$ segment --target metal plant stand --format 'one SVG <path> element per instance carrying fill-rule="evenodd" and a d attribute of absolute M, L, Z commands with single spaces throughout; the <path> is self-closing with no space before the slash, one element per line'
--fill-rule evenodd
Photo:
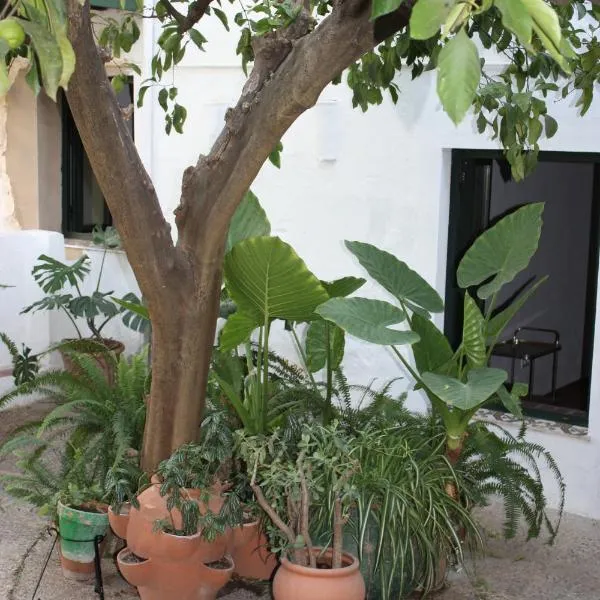
<path fill-rule="evenodd" d="M 95 582 L 94 591 L 98 596 L 100 600 L 104 600 L 104 594 L 102 574 L 100 544 L 103 540 L 104 536 L 97 535 L 93 540 L 73 540 L 66 538 L 61 538 L 66 541 L 79 542 L 94 542 L 94 556 Z M 36 599 L 37 593 L 39 589 L 44 575 L 57 542 L 61 537 L 58 529 L 54 527 L 48 527 L 47 531 L 49 535 L 56 535 L 48 553 L 34 591 L 32 595 L 32 600 L 42 600 L 41 596 Z"/>
<path fill-rule="evenodd" d="M 552 376 L 552 402 L 556 402 L 556 382 L 557 378 L 558 354 L 561 348 L 559 332 L 552 329 L 529 327 L 520 327 L 514 331 L 513 338 L 496 345 L 492 352 L 493 355 L 511 359 L 510 385 L 514 385 L 515 365 L 516 359 L 521 360 L 522 366 L 529 366 L 529 382 L 528 401 L 533 400 L 533 387 L 535 375 L 535 361 L 540 358 L 552 355 L 553 359 Z M 540 332 L 552 337 L 552 341 L 536 341 L 523 339 L 519 334 L 524 331 Z"/>

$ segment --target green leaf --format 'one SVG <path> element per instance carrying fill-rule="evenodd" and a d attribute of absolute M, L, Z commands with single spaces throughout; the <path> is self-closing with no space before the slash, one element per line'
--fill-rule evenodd
<path fill-rule="evenodd" d="M 435 35 L 446 21 L 452 9 L 456 3 L 456 0 L 418 0 L 414 6 L 411 13 L 409 26 L 411 38 L 418 40 L 427 40 Z"/>
<path fill-rule="evenodd" d="M 414 315 L 411 321 L 412 330 L 419 335 L 420 340 L 412 346 L 413 353 L 417 370 L 422 373 L 427 372 L 434 372 L 446 374 L 446 369 L 450 369 L 454 363 L 452 362 L 453 352 L 448 340 L 444 335 L 430 320 L 418 315 Z"/>
<path fill-rule="evenodd" d="M 518 273 L 527 267 L 531 258 L 537 249 L 541 232 L 543 203 L 532 203 L 524 206 L 505 217 L 481 235 L 466 252 L 458 267 L 457 274 L 458 286 L 464 289 L 481 283 L 491 278 L 491 280 L 480 287 L 477 293 L 480 299 L 486 299 L 501 289 L 503 285 L 513 280 Z"/>
<path fill-rule="evenodd" d="M 316 312 L 325 319 L 336 324 L 349 334 L 371 343 L 382 345 L 399 345 L 416 343 L 419 339 L 418 335 L 411 331 L 403 331 L 389 328 L 390 325 L 398 324 L 404 321 L 406 317 L 405 312 L 385 301 L 362 298 L 332 298 L 317 308 Z"/>
<path fill-rule="evenodd" d="M 555 135 L 558 129 L 558 124 L 556 120 L 549 115 L 545 115 L 545 127 L 546 137 L 550 139 Z"/>
<path fill-rule="evenodd" d="M 249 339 L 252 333 L 258 326 L 256 318 L 252 315 L 245 314 L 238 311 L 229 316 L 220 334 L 219 343 L 221 350 L 232 350 Z"/>
<path fill-rule="evenodd" d="M 204 45 L 207 41 L 205 37 L 196 29 L 193 28 L 188 31 L 190 37 L 193 42 L 200 50 L 204 50 Z"/>
<path fill-rule="evenodd" d="M 224 262 L 224 272 L 228 291 L 241 312 L 254 316 L 258 325 L 276 318 L 293 321 L 301 321 L 310 319 L 316 307 L 328 299 L 327 293 L 318 280 L 309 270 L 290 245 L 284 242 L 279 237 L 255 237 L 238 242 L 227 255 Z"/>
<path fill-rule="evenodd" d="M 219 19 L 227 31 L 229 31 L 229 26 L 226 14 L 220 9 L 213 7 L 212 9 L 214 13 Z"/>
<path fill-rule="evenodd" d="M 373 0 L 372 4 L 371 19 L 373 20 L 384 15 L 388 14 L 397 10 L 404 1 L 405 0 Z"/>
<path fill-rule="evenodd" d="M 265 236 L 270 235 L 271 227 L 265 212 L 255 194 L 249 190 L 235 212 L 230 224 L 226 245 L 226 252 L 229 252 L 234 245 L 241 241 L 252 237 Z"/>
<path fill-rule="evenodd" d="M 462 346 L 468 359 L 473 366 L 478 367 L 483 367 L 486 363 L 486 348 L 484 332 L 484 319 L 479 308 L 467 291 L 464 298 L 464 308 L 463 329 Z"/>
<path fill-rule="evenodd" d="M 506 379 L 507 375 L 504 370 L 492 368 L 482 368 L 469 371 L 466 384 L 452 377 L 430 373 L 422 373 L 422 380 L 425 386 L 437 397 L 450 407 L 464 411 L 472 410 L 484 404 L 489 398 L 495 394 Z"/>
<path fill-rule="evenodd" d="M 92 319 L 101 315 L 105 317 L 113 317 L 120 311 L 117 307 L 111 300 L 106 298 L 113 292 L 103 293 L 95 291 L 92 295 L 73 298 L 69 304 L 69 309 L 72 314 L 76 316 L 88 319 Z"/>
<path fill-rule="evenodd" d="M 45 293 L 53 294 L 61 290 L 67 283 L 74 286 L 83 281 L 85 277 L 90 271 L 89 257 L 86 255 L 81 256 L 74 264 L 68 265 L 46 255 L 40 255 L 36 264 L 32 270 L 32 274 L 35 280 Z"/>
<path fill-rule="evenodd" d="M 343 359 L 344 353 L 345 338 L 344 331 L 337 326 L 329 322 L 319 319 L 311 323 L 307 330 L 305 348 L 309 370 L 314 373 L 326 367 L 328 355 L 331 361 L 330 368 L 333 370 L 337 369 Z"/>
<path fill-rule="evenodd" d="M 150 320 L 148 308 L 142 304 L 140 300 L 135 294 L 130 292 L 119 299 L 111 296 L 111 300 L 117 304 L 121 308 L 122 320 L 124 325 L 136 332 L 145 333 L 150 331 Z"/>
<path fill-rule="evenodd" d="M 454 123 L 458 124 L 464 118 L 474 99 L 481 76 L 481 69 L 478 51 L 475 44 L 461 28 L 454 38 L 448 41 L 439 54 L 438 65 L 437 92 L 443 107 Z"/>
<path fill-rule="evenodd" d="M 52 294 L 45 297 L 40 300 L 33 303 L 22 310 L 21 314 L 33 313 L 42 310 L 53 310 L 65 308 L 66 309 L 73 298 L 71 294 Z"/>
<path fill-rule="evenodd" d="M 17 19 L 25 31 L 29 36 L 35 49 L 39 64 L 44 88 L 47 95 L 55 101 L 59 85 L 60 85 L 63 78 L 63 63 L 61 47 L 52 34 L 43 25 L 22 19 Z"/>
<path fill-rule="evenodd" d="M 538 287 L 548 279 L 547 275 L 533 284 L 506 308 L 497 314 L 488 321 L 486 336 L 489 341 L 493 342 L 496 341 L 513 318 L 532 295 L 537 291 Z"/>
<path fill-rule="evenodd" d="M 531 46 L 531 41 L 533 30 L 533 21 L 523 2 L 512 0 L 495 0 L 494 4 L 500 11 L 502 15 L 502 22 L 504 27 L 516 35 L 521 43 L 526 47 Z"/>
<path fill-rule="evenodd" d="M 370 276 L 374 279 L 401 302 L 408 302 L 428 312 L 442 312 L 444 303 L 439 295 L 422 277 L 393 255 L 367 243 L 345 241 L 346 247 L 354 254 Z"/>
<path fill-rule="evenodd" d="M 6 63 L 6 56 L 11 49 L 4 39 L 0 39 L 0 95 L 1 97 L 5 96 L 8 92 L 11 86 L 8 71 L 8 67 Z"/>
<path fill-rule="evenodd" d="M 510 393 L 503 384 L 497 391 L 497 395 L 505 408 L 516 417 L 522 419 L 523 415 L 520 397 L 526 395 L 527 391 L 527 384 L 514 384 Z M 526 391 L 522 391 L 524 387 Z"/>
<path fill-rule="evenodd" d="M 321 281 L 321 283 L 327 292 L 330 298 L 339 297 L 344 297 L 348 296 L 356 291 L 366 283 L 366 279 L 348 276 L 329 282 Z"/>

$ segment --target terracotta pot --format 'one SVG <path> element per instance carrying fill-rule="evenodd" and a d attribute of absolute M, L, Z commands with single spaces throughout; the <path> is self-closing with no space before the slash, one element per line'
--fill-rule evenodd
<path fill-rule="evenodd" d="M 282 559 L 281 564 L 274 577 L 272 591 L 274 600 L 364 600 L 366 591 L 364 581 L 359 568 L 359 560 L 344 552 L 342 561 L 344 566 L 338 569 L 305 567 L 291 563 L 288 559 Z M 328 549 L 323 554 L 322 559 L 331 565 L 332 550 Z M 314 553 L 318 555 L 322 551 L 315 548 Z"/>
<path fill-rule="evenodd" d="M 143 558 L 167 558 L 177 556 L 185 556 L 191 553 L 199 553 L 202 562 L 210 562 L 222 558 L 226 552 L 230 534 L 219 536 L 212 542 L 207 542 L 201 538 L 201 533 L 193 536 L 176 536 L 155 530 L 155 521 L 168 518 L 172 518 L 176 528 L 182 528 L 182 520 L 180 512 L 175 509 L 169 512 L 167 508 L 167 496 L 160 496 L 160 488 L 159 484 L 154 484 L 138 495 L 139 508 L 131 507 L 129 515 L 129 521 L 126 534 L 127 544 L 131 551 L 136 555 Z M 211 495 L 208 502 L 208 509 L 216 513 L 220 511 L 224 501 L 222 497 Z M 189 496 L 198 500 L 201 514 L 206 512 L 207 506 L 199 500 L 202 493 L 198 490 L 188 490 Z"/>
<path fill-rule="evenodd" d="M 112 365 L 107 359 L 102 352 L 85 352 L 83 353 L 93 356 L 104 373 L 107 380 L 111 383 L 114 381 L 114 369 Z M 108 350 L 114 353 L 118 359 L 125 349 L 123 343 L 112 339 L 103 339 L 102 343 L 106 346 Z M 63 360 L 65 370 L 72 374 L 76 375 L 78 370 L 68 353 L 61 350 L 59 351 Z M 63 342 L 75 342 L 80 341 L 75 339 L 64 339 Z"/>
<path fill-rule="evenodd" d="M 129 521 L 129 516 L 131 505 L 128 501 L 127 503 L 122 504 L 118 514 L 113 511 L 111 507 L 108 508 L 108 516 L 111 529 L 116 536 L 122 539 L 126 539 L 127 529 Z"/>
<path fill-rule="evenodd" d="M 259 521 L 254 521 L 232 529 L 231 545 L 229 551 L 235 563 L 235 575 L 246 578 L 264 580 L 270 580 L 277 565 L 277 557 L 267 549 L 268 542 L 265 535 L 261 530 Z"/>
<path fill-rule="evenodd" d="M 231 578 L 233 571 L 233 560 L 228 556 L 223 559 L 229 565 L 225 568 L 216 568 L 203 564 L 196 555 L 191 556 L 186 559 L 177 561 L 169 561 L 152 558 L 137 562 L 130 562 L 126 559 L 131 555 L 131 550 L 127 547 L 117 555 L 117 562 L 120 572 L 128 583 L 137 587 L 141 600 L 214 600 L 218 592 Z"/>

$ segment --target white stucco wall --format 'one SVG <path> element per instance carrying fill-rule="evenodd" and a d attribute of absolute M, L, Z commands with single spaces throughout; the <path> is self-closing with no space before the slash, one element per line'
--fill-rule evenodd
<path fill-rule="evenodd" d="M 282 170 L 265 165 L 253 187 L 272 222 L 273 232 L 292 244 L 316 275 L 324 279 L 364 274 L 343 245 L 344 238 L 371 242 L 403 258 L 443 294 L 445 285 L 451 148 L 497 148 L 495 143 L 477 134 L 471 118 L 456 128 L 441 110 L 435 91 L 435 74 L 426 75 L 411 83 L 408 72 L 399 81 L 402 92 L 397 106 L 386 100 L 382 106 L 371 108 L 366 115 L 352 109 L 349 90 L 344 85 L 327 87 L 316 106 L 300 118 L 283 138 Z M 202 24 L 202 31 L 209 41 L 207 53 L 196 52 L 189 45 L 187 55 L 174 76 L 180 100 L 189 110 L 184 136 L 164 134 L 164 115 L 150 92 L 143 108 L 136 113 L 136 139 L 146 165 L 154 179 L 161 202 L 170 220 L 179 198 L 181 175 L 185 168 L 196 161 L 199 153 L 206 153 L 221 127 L 225 109 L 235 103 L 245 80 L 235 53 L 236 35 L 227 35 L 214 19 Z M 567 510 L 600 518 L 600 483 L 597 475 L 600 457 L 600 335 L 597 336 L 588 438 L 578 440 L 559 432 L 531 432 L 531 439 L 542 443 L 554 454 L 566 477 L 568 487 Z M 557 136 L 543 143 L 543 149 L 579 152 L 600 152 L 600 105 L 596 104 L 584 119 L 577 117 L 573 102 L 554 103 L 551 98 L 548 108 L 561 125 Z M 368 383 L 375 377 L 381 382 L 404 374 L 386 350 L 349 339 L 344 363 L 351 382 Z M 158 35 L 150 20 L 145 20 L 143 32 L 146 62 Z M 282 332 L 278 339 L 278 348 L 294 356 L 291 344 Z M 360 294 L 385 297 L 381 290 L 367 284 Z M 425 407 L 422 397 L 413 393 L 408 403 L 415 408 Z M 558 498 L 549 486 L 552 503 Z"/>

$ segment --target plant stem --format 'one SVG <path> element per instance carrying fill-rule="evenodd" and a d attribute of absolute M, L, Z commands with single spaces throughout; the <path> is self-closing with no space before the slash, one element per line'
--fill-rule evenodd
<path fill-rule="evenodd" d="M 65 313 L 72 323 L 76 331 L 79 338 L 80 339 L 82 339 L 82 335 L 76 323 L 76 322 L 67 309 L 64 306 L 60 308 L 65 312 Z"/>
<path fill-rule="evenodd" d="M 270 324 L 267 318 L 265 319 L 263 347 L 263 386 L 261 404 L 261 422 L 262 432 L 266 434 L 267 428 L 267 411 L 269 392 L 269 344 Z"/>
<path fill-rule="evenodd" d="M 313 551 L 313 546 L 309 531 L 309 517 L 310 499 L 308 487 L 304 470 L 304 463 L 305 453 L 301 452 L 297 460 L 297 467 L 300 480 L 301 494 L 300 528 L 300 532 L 304 539 L 308 556 L 309 562 L 311 568 L 316 568 L 316 557 Z"/>
<path fill-rule="evenodd" d="M 107 252 L 107 248 L 105 246 L 104 251 L 102 257 L 101 264 L 97 281 L 96 290 L 96 292 L 99 292 L 101 280 Z"/>
<path fill-rule="evenodd" d="M 311 381 L 314 390 L 317 391 L 317 385 L 313 375 L 309 368 L 307 358 L 305 353 L 303 349 L 294 327 L 291 327 L 290 331 L 292 336 L 295 343 L 296 348 L 301 358 L 306 371 Z"/>
<path fill-rule="evenodd" d="M 343 517 L 341 500 L 339 496 L 335 498 L 334 505 L 333 539 L 332 564 L 332 569 L 337 569 L 342 567 L 342 553 L 343 531 L 343 525 L 345 524 L 345 520 Z"/>
<path fill-rule="evenodd" d="M 332 379 L 333 377 L 332 369 L 331 342 L 331 333 L 330 324 L 326 321 L 326 400 L 326 405 L 324 413 L 324 424 L 327 425 L 330 423 L 332 414 L 333 412 L 331 403 L 333 383 Z"/>

